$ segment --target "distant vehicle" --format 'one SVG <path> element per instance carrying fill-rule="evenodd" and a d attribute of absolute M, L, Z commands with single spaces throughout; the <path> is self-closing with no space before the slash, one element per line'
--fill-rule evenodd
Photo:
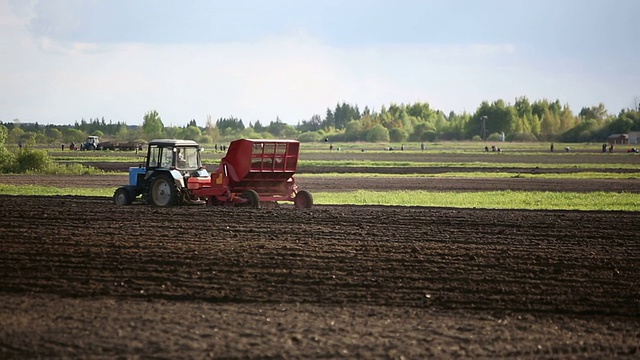
<path fill-rule="evenodd" d="M 96 150 L 98 149 L 99 141 L 99 137 L 97 136 L 89 136 L 85 142 L 81 144 L 80 149 L 83 150 Z"/>
<path fill-rule="evenodd" d="M 128 142 L 116 142 L 110 141 L 100 142 L 99 136 L 89 136 L 87 139 L 80 147 L 81 150 L 121 150 L 125 151 L 142 150 L 142 144 L 130 141 Z"/>

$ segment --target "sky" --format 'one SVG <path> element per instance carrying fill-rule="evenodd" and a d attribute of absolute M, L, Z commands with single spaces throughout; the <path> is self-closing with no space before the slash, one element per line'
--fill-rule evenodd
<path fill-rule="evenodd" d="M 391 104 L 429 103 L 434 110 L 474 113 L 482 102 L 502 99 L 509 103 L 524 95 L 532 101 L 547 99 L 569 105 L 575 113 L 603 102 L 611 114 L 633 106 L 640 96 L 640 0 L 627 0 L 226 0 L 0 0 L 0 121 L 64 125 L 85 119 L 98 118 L 135 125 L 142 124 L 144 114 L 156 110 L 166 126 L 182 126 L 193 119 L 202 127 L 210 120 L 235 116 L 246 124 L 259 120 L 263 125 L 277 119 L 294 125 L 317 114 L 323 117 L 340 102 L 377 111 Z"/>

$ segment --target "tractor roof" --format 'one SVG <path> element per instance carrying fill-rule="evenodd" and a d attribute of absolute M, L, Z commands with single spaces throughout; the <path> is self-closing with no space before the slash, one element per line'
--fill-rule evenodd
<path fill-rule="evenodd" d="M 288 143 L 292 143 L 299 142 L 298 140 L 284 139 L 244 139 L 254 142 L 273 142 Z"/>
<path fill-rule="evenodd" d="M 166 146 L 199 146 L 198 143 L 192 140 L 169 139 L 155 139 L 150 141 L 149 145 Z"/>
<path fill-rule="evenodd" d="M 261 143 L 299 143 L 299 141 L 297 140 L 283 139 L 236 139 L 238 140 L 233 140 L 232 143 L 237 142 L 242 142 Z"/>

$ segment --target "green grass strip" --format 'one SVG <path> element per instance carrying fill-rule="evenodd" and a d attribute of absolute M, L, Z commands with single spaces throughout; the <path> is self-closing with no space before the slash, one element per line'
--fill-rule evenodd
<path fill-rule="evenodd" d="M 426 162 L 404 161 L 384 161 L 362 160 L 299 160 L 299 166 L 322 167 L 371 167 L 375 168 L 394 167 L 422 167 L 426 168 L 431 167 L 462 168 L 523 168 L 528 169 L 536 167 L 542 169 L 566 169 L 577 168 L 600 169 L 639 169 L 639 164 L 613 163 L 546 163 L 521 163 L 516 162 L 512 163 L 490 162 Z"/>
<path fill-rule="evenodd" d="M 0 184 L 0 194 L 7 195 L 26 195 L 55 196 L 64 195 L 87 196 L 113 196 L 115 188 L 63 188 L 35 185 L 12 185 Z"/>
<path fill-rule="evenodd" d="M 632 193 L 597 192 L 582 193 L 572 192 L 545 192 L 535 191 L 531 192 L 513 191 L 467 192 L 392 191 L 370 191 L 361 190 L 350 192 L 319 192 L 313 194 L 315 204 L 322 205 L 381 205 L 404 206 L 452 207 L 463 208 L 510 209 L 552 210 L 589 210 L 612 211 L 640 211 L 640 194 Z M 52 196 L 59 195 L 98 196 L 109 197 L 113 196 L 115 188 L 61 188 L 31 185 L 16 186 L 0 184 L 0 194 L 13 195 L 41 195 Z"/>
<path fill-rule="evenodd" d="M 546 192 L 534 191 L 530 192 L 514 191 L 462 192 L 395 191 L 385 192 L 359 190 L 359 191 L 336 193 L 322 192 L 313 194 L 315 204 L 356 205 L 388 205 L 411 206 L 451 207 L 466 208 L 511 209 L 554 210 L 592 210 L 625 211 L 640 211 L 640 194 L 630 193 L 595 192 L 584 193 L 570 192 Z"/>
<path fill-rule="evenodd" d="M 447 173 L 425 174 L 393 174 L 371 173 L 333 173 L 311 174 L 307 173 L 295 174 L 295 178 L 318 178 L 339 180 L 341 178 L 472 178 L 481 178 L 486 179 L 491 178 L 502 179 L 506 178 L 553 179 L 607 179 L 630 180 L 640 179 L 640 172 L 626 173 L 596 172 L 555 173 L 543 173 L 537 174 L 524 172 L 520 173 L 512 172 L 445 172 Z"/>

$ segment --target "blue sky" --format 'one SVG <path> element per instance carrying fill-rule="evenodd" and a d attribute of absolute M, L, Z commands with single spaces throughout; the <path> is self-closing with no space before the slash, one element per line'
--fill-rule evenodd
<path fill-rule="evenodd" d="M 11 121 L 68 124 L 77 120 L 99 117 L 139 125 L 145 112 L 157 110 L 166 125 L 183 125 L 193 118 L 202 126 L 208 119 L 233 116 L 249 121 L 269 122 L 278 118 L 293 125 L 342 102 L 378 110 L 384 105 L 423 101 L 442 111 L 474 112 L 483 100 L 492 101 L 500 98 L 512 103 L 516 97 L 526 96 L 531 100 L 558 99 L 578 113 L 581 108 L 603 102 L 612 114 L 633 105 L 640 95 L 640 0 L 538 0 L 472 0 L 428 1 L 385 0 L 265 1 L 162 0 L 0 0 L 0 112 L 0 121 Z"/>

